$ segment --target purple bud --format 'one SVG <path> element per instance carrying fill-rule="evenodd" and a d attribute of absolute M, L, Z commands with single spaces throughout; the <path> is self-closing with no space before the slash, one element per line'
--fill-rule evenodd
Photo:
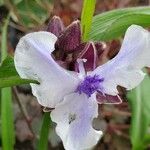
<path fill-rule="evenodd" d="M 76 57 L 78 57 L 79 53 L 83 51 L 87 43 L 86 41 L 85 43 L 78 44 L 80 45 L 78 46 L 74 49 L 74 53 L 72 53 L 76 55 Z M 76 59 L 77 59 L 78 58 L 76 58 Z"/>
<path fill-rule="evenodd" d="M 62 51 L 69 53 L 67 52 L 71 52 L 80 44 L 81 40 L 81 35 L 80 22 L 78 21 L 74 21 L 73 23 L 68 26 L 58 38 L 57 43 L 56 41 L 55 48 L 57 49 L 64 50 Z"/>
<path fill-rule="evenodd" d="M 91 71 L 95 69 L 96 68 L 97 60 L 97 52 L 95 46 L 93 42 L 88 42 L 90 43 L 87 43 L 85 47 L 81 53 L 79 54 L 78 58 L 84 59 L 88 59 L 87 60 L 84 65 L 85 66 L 85 70 L 87 71 Z"/>
<path fill-rule="evenodd" d="M 58 37 L 64 29 L 64 25 L 61 19 L 59 18 L 61 17 L 55 16 L 50 20 L 50 22 L 48 24 L 47 31 L 52 33 L 56 35 Z"/>
<path fill-rule="evenodd" d="M 122 102 L 121 98 L 120 97 L 116 95 L 116 96 L 106 94 L 100 93 L 102 92 L 97 92 L 97 102 L 100 104 L 105 104 L 106 103 L 111 104 L 115 103 L 113 104 L 118 104 Z"/>

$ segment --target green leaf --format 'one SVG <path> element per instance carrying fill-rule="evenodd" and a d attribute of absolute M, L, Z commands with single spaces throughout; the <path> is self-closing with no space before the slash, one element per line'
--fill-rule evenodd
<path fill-rule="evenodd" d="M 95 6 L 96 0 L 84 0 L 82 11 L 81 18 L 81 24 L 83 36 L 83 41 L 87 41 L 89 37 L 89 33 L 91 29 L 92 19 L 95 9 Z"/>
<path fill-rule="evenodd" d="M 10 17 L 8 14 L 7 20 L 6 18 L 5 23 L 2 29 L 2 35 L 1 48 L 1 61 L 3 61 L 7 56 L 7 30 L 9 22 Z"/>
<path fill-rule="evenodd" d="M 147 146 L 150 144 L 150 134 L 146 134 L 148 135 L 145 135 L 144 141 L 144 145 Z"/>
<path fill-rule="evenodd" d="M 148 75 L 147 75 L 143 81 L 137 88 L 133 90 L 129 93 L 128 94 L 129 103 L 131 108 L 132 114 L 131 123 L 131 127 L 130 131 L 132 146 L 134 147 L 131 149 L 136 150 L 143 150 L 145 147 L 145 138 L 147 138 L 147 133 L 150 122 L 150 113 L 149 115 L 150 109 L 150 79 Z"/>
<path fill-rule="evenodd" d="M 14 61 L 12 57 L 10 56 L 8 56 L 3 62 L 1 66 L 0 67 L 0 88 L 12 86 L 22 84 L 37 83 L 38 85 L 38 82 L 34 80 L 23 79 L 22 80 L 19 76 L 16 70 L 14 65 Z"/>
<path fill-rule="evenodd" d="M 0 6 L 4 5 L 4 0 L 0 0 Z"/>
<path fill-rule="evenodd" d="M 47 150 L 48 148 L 48 138 L 50 126 L 51 121 L 50 118 L 50 114 L 51 113 L 48 112 L 44 113 L 42 126 L 41 129 L 40 134 L 40 138 L 38 142 L 38 146 L 37 149 L 40 150 Z"/>
<path fill-rule="evenodd" d="M 2 122 L 1 126 L 2 132 L 1 130 L 2 134 L 2 146 L 3 150 L 12 150 L 14 149 L 15 139 L 14 127 L 13 116 L 12 103 L 11 88 L 3 88 L 1 91 L 1 122 Z"/>
<path fill-rule="evenodd" d="M 146 27 L 150 26 L 150 7 L 137 7 L 133 8 L 128 8 L 115 10 L 100 14 L 93 17 L 92 27 L 89 37 L 90 35 L 90 40 L 99 41 L 99 40 L 106 41 L 114 39 L 119 37 L 123 35 L 128 27 L 133 24 L 142 25 L 140 26 Z"/>
<path fill-rule="evenodd" d="M 50 10 L 51 10 L 52 6 L 52 1 L 50 0 L 42 0 L 44 1 L 36 0 L 31 0 L 29 1 L 25 0 L 21 0 L 16 2 L 14 1 L 13 1 L 10 3 L 14 9 L 12 14 L 11 17 L 15 20 L 22 24 L 25 27 L 33 27 L 44 24 L 44 22 L 48 19 Z"/>
<path fill-rule="evenodd" d="M 1 123 L 2 141 L 2 146 L 3 150 L 12 150 L 14 149 L 15 139 L 14 129 L 13 116 L 12 103 L 11 88 L 3 88 L 5 89 L 1 89 L 1 119 L 2 125 Z M 1 60 L 4 60 L 7 55 L 7 31 L 9 20 L 9 16 L 8 16 L 2 29 L 2 33 L 1 50 Z"/>

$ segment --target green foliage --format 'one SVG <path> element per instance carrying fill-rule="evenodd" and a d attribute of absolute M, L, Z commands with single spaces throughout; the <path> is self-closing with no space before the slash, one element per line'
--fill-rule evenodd
<path fill-rule="evenodd" d="M 47 112 L 45 114 L 44 112 L 42 127 L 41 126 L 40 138 L 38 142 L 38 146 L 37 149 L 40 150 L 47 150 L 48 148 L 48 138 L 50 126 L 51 121 L 50 118 L 50 114 L 51 113 Z"/>
<path fill-rule="evenodd" d="M 150 142 L 150 135 L 148 135 L 148 130 L 150 123 L 150 86 L 150 77 L 147 75 L 141 84 L 135 89 L 130 92 L 129 91 L 128 97 L 132 113 L 131 123 L 131 127 L 130 131 L 132 146 L 134 147 L 131 149 L 136 150 L 141 150 L 145 149 L 145 148 Z"/>
<path fill-rule="evenodd" d="M 0 88 L 12 86 L 22 84 L 37 83 L 38 83 L 37 81 L 25 79 L 21 79 L 18 74 L 16 70 L 14 65 L 14 61 L 12 57 L 8 56 L 3 62 L 1 66 L 0 67 Z"/>
<path fill-rule="evenodd" d="M 81 20 L 82 33 L 83 33 L 82 37 L 83 41 L 87 41 L 89 38 L 89 33 L 91 29 L 92 20 L 93 14 L 95 10 L 95 6 L 96 0 L 84 0 L 82 11 Z"/>
<path fill-rule="evenodd" d="M 2 140 L 2 144 L 3 150 L 13 150 L 14 148 L 15 138 L 14 129 L 13 116 L 12 103 L 11 88 L 9 87 L 7 88 L 1 89 L 1 120 Z M 7 55 L 7 29 L 9 21 L 9 16 L 8 16 L 2 29 L 2 33 L 1 50 L 1 60 L 4 60 Z"/>
<path fill-rule="evenodd" d="M 39 24 L 44 23 L 44 20 L 45 22 L 47 16 L 46 11 L 46 10 L 39 6 L 36 1 L 31 0 L 29 1 L 27 1 L 23 0 L 19 2 L 16 6 L 19 16 L 21 16 L 18 18 L 22 20 L 18 20 L 22 23 L 27 26 L 31 26 L 30 27 L 34 24 L 31 23 L 41 23 Z"/>
<path fill-rule="evenodd" d="M 0 0 L 0 6 L 4 5 L 4 0 Z"/>
<path fill-rule="evenodd" d="M 7 30 L 10 17 L 8 16 L 6 20 L 5 19 L 5 23 L 2 29 L 2 35 L 1 48 L 1 61 L 3 61 L 7 56 Z"/>
<path fill-rule="evenodd" d="M 136 7 L 134 8 L 128 8 L 115 10 L 104 13 L 97 15 L 93 18 L 92 27 L 91 31 L 89 35 L 91 40 L 100 41 L 98 40 L 106 41 L 118 38 L 118 37 L 122 36 L 128 27 L 133 24 L 142 25 L 140 26 L 146 27 L 150 26 L 150 7 Z"/>
<path fill-rule="evenodd" d="M 11 11 L 10 13 L 13 20 L 24 26 L 24 28 L 30 27 L 34 27 L 43 24 L 49 16 L 49 14 L 52 9 L 52 0 L 19 0 L 15 0 L 13 1 L 4 1 L 5 6 L 8 7 Z"/>
<path fill-rule="evenodd" d="M 7 88 L 3 88 L 1 91 L 1 120 L 2 124 L 1 122 L 2 136 L 2 146 L 3 150 L 13 150 L 14 148 L 15 140 L 14 127 L 13 116 L 12 103 L 11 88 L 9 87 Z"/>

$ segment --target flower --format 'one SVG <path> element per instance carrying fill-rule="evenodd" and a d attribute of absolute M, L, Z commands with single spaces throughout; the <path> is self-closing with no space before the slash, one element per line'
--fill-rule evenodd
<path fill-rule="evenodd" d="M 19 74 L 22 78 L 31 79 L 37 80 L 40 84 L 31 84 L 33 95 L 36 96 L 39 103 L 44 106 L 54 108 L 51 113 L 51 120 L 57 123 L 56 130 L 57 134 L 61 137 L 63 143 L 66 150 L 82 150 L 90 148 L 94 146 L 98 141 L 102 135 L 102 131 L 96 131 L 92 126 L 92 120 L 98 116 L 98 102 L 96 98 L 97 93 L 103 95 L 104 98 L 106 98 L 110 95 L 115 98 L 118 97 L 118 93 L 117 86 L 119 85 L 126 88 L 128 90 L 135 88 L 144 78 L 145 74 L 143 73 L 141 69 L 146 66 L 150 66 L 150 33 L 141 27 L 136 25 L 131 25 L 127 30 L 120 50 L 116 57 L 104 64 L 98 67 L 91 71 L 86 72 L 84 68 L 84 62 L 86 61 L 82 56 L 82 59 L 78 59 L 79 72 L 69 71 L 63 68 L 56 63 L 53 57 L 52 53 L 54 50 L 54 46 L 58 38 L 54 34 L 47 32 L 38 32 L 30 33 L 25 36 L 21 38 L 16 48 L 14 59 L 16 68 Z"/>

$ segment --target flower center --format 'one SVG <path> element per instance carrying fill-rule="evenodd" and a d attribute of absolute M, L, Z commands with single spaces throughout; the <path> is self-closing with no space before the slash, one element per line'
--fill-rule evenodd
<path fill-rule="evenodd" d="M 76 92 L 80 93 L 78 94 L 84 93 L 88 96 L 90 97 L 93 93 L 99 89 L 100 89 L 100 82 L 103 82 L 104 80 L 104 78 L 101 78 L 97 75 L 93 75 L 95 76 L 86 76 L 84 80 L 83 79 L 83 83 L 82 81 L 78 86 L 76 90 Z"/>

